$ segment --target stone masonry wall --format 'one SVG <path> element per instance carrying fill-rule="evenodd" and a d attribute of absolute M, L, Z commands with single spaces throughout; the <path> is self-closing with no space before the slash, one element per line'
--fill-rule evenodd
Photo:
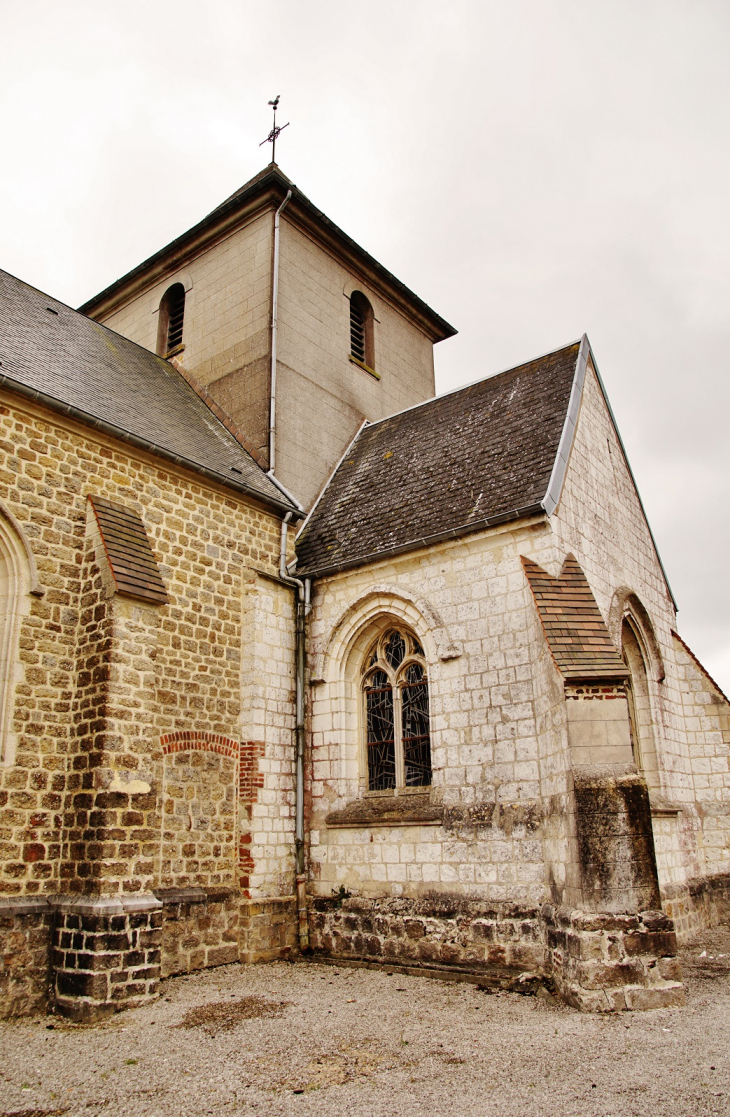
<path fill-rule="evenodd" d="M 309 507 L 364 419 L 375 421 L 429 398 L 435 393 L 432 341 L 380 294 L 288 220 L 286 212 L 282 215 L 280 267 L 277 414 L 277 476 Z M 375 362 L 379 379 L 350 361 L 350 291 L 361 290 L 373 306 Z"/>
<path fill-rule="evenodd" d="M 582 1011 L 609 1012 L 678 1006 L 685 1002 L 676 952 L 676 937 L 671 919 L 659 911 L 614 915 L 594 914 L 548 905 L 488 904 L 456 895 L 414 899 L 317 898 L 310 913 L 310 940 L 313 952 L 336 960 L 404 968 L 409 972 L 424 970 L 473 981 L 492 988 L 533 988 L 538 981 L 552 987 L 562 999 Z"/>
<path fill-rule="evenodd" d="M 0 898 L 0 1019 L 45 1011 L 49 1002 L 50 956 L 55 914 L 42 897 L 31 897 L 25 900 Z"/>
<path fill-rule="evenodd" d="M 179 358 L 184 366 L 200 383 L 209 388 L 217 401 L 231 416 L 258 450 L 266 456 L 268 424 L 271 282 L 273 215 L 269 212 L 259 215 L 198 257 L 186 262 L 183 268 L 156 283 L 104 320 L 109 327 L 154 352 L 157 346 L 159 307 L 164 293 L 173 283 L 182 281 L 187 288 L 186 294 L 183 338 L 185 347 Z"/>
<path fill-rule="evenodd" d="M 286 787 L 292 733 L 293 635 L 286 634 L 292 591 L 276 582 L 279 520 L 270 512 L 153 459 L 5 394 L 0 401 L 0 498 L 18 519 L 35 555 L 43 597 L 34 597 L 20 627 L 14 725 L 18 741 L 14 764 L 0 768 L 0 888 L 5 894 L 24 895 L 94 890 L 80 866 L 90 861 L 106 866 L 97 886 L 109 893 L 141 890 L 159 882 L 162 736 L 181 731 L 220 734 L 237 742 L 250 723 L 250 689 L 256 690 L 256 739 L 265 744 L 260 763 L 264 781 L 257 806 L 260 833 L 277 835 L 272 853 L 286 846 L 293 822 L 291 796 Z M 86 493 L 99 493 L 134 508 L 141 515 L 170 597 L 170 604 L 154 607 L 104 596 L 103 582 L 86 550 Z M 254 577 L 267 586 L 258 613 L 256 649 L 255 677 L 244 675 L 242 589 Z M 292 892 L 273 860 L 260 869 L 254 886 L 280 895 Z M 220 870 L 214 868 L 200 886 L 216 884 Z M 130 872 L 132 846 L 140 864 Z M 60 856 L 65 825 L 68 845 Z M 272 575 L 262 580 L 257 568 Z"/>
<path fill-rule="evenodd" d="M 540 726 L 549 730 L 538 737 L 533 686 L 549 667 L 538 663 L 545 641 L 536 639 L 534 610 L 519 559 L 521 551 L 538 557 L 551 540 L 543 526 L 501 528 L 316 582 L 310 628 L 312 728 L 312 816 L 310 846 L 312 889 L 323 897 L 342 887 L 362 897 L 417 896 L 445 891 L 491 902 L 542 903 L 547 880 L 542 828 L 554 796 L 566 793 L 564 725 L 552 729 L 553 705 L 546 705 Z M 422 794 L 445 811 L 443 824 L 327 827 L 326 816 L 367 795 L 361 736 L 361 667 L 374 630 L 387 617 L 414 630 L 426 651 L 430 698 L 433 787 Z M 550 780 L 547 798 L 542 795 L 541 772 Z M 546 742 L 551 742 L 548 764 L 540 759 Z M 556 833 L 556 852 L 565 838 Z"/>
<path fill-rule="evenodd" d="M 702 671 L 691 665 L 671 633 L 676 624 L 676 616 L 631 477 L 593 369 L 589 362 L 576 434 L 560 502 L 551 522 L 556 547 L 550 572 L 556 574 L 566 553 L 573 551 L 584 570 L 613 639 L 620 642 L 621 601 L 634 593 L 648 616 L 651 630 L 645 633 L 648 694 L 657 767 L 652 806 L 681 808 L 679 816 L 658 818 L 656 852 L 661 886 L 675 885 L 704 871 L 705 828 L 718 865 L 716 871 L 728 866 L 724 823 L 717 824 L 713 811 L 723 814 L 728 774 L 727 752 L 722 753 L 720 725 L 709 716 L 714 701 L 709 694 L 698 702 L 702 709 L 691 708 L 704 687 L 698 680 Z M 705 802 L 713 804 L 705 815 Z"/>
<path fill-rule="evenodd" d="M 161 945 L 161 977 L 192 972 L 204 968 L 231 963 L 238 960 L 239 921 L 241 900 L 237 889 L 183 887 L 179 888 L 156 889 L 155 894 L 163 902 Z"/>

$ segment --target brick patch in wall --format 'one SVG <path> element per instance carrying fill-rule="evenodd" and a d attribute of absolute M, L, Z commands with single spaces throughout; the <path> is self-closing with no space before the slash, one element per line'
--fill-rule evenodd
<path fill-rule="evenodd" d="M 163 755 L 190 750 L 209 751 L 235 759 L 239 757 L 239 743 L 235 740 L 225 736 L 204 731 L 195 731 L 181 730 L 162 735 L 160 739 Z"/>
<path fill-rule="evenodd" d="M 261 741 L 247 741 L 240 744 L 239 789 L 239 801 L 242 813 L 247 811 L 249 822 L 251 815 L 251 808 L 258 798 L 258 791 L 264 787 L 264 775 L 259 770 L 259 761 L 265 754 L 265 744 Z M 250 879 L 255 866 L 251 851 L 252 835 L 249 830 L 243 830 L 239 837 L 239 883 L 244 897 L 250 898 Z"/>

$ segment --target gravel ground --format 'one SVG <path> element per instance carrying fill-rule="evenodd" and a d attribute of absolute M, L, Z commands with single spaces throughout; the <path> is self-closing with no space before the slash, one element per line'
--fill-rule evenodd
<path fill-rule="evenodd" d="M 688 1007 L 606 1017 L 582 1015 L 559 1004 L 516 994 L 487 994 L 470 985 L 341 967 L 279 963 L 244 968 L 236 965 L 163 982 L 161 999 L 150 1007 L 123 1013 L 101 1026 L 76 1026 L 50 1016 L 0 1023 L 0 1117 L 96 1116 L 183 1117 L 239 1113 L 330 1117 L 439 1117 L 458 1111 L 460 1117 L 573 1117 L 730 1115 L 730 928 L 706 933 L 684 952 Z"/>

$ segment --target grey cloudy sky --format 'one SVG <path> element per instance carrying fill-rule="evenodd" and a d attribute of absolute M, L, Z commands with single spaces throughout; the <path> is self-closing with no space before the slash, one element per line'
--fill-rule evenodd
<path fill-rule="evenodd" d="M 355 5 L 329 0 L 278 0 L 277 4 L 229 0 L 127 0 L 123 3 L 0 0 L 0 266 L 75 306 L 197 221 L 267 162 L 269 149 L 258 147 L 271 125 L 266 101 L 281 93 L 281 122 L 291 121 L 277 152 L 279 165 L 317 205 L 461 331 L 436 349 L 439 390 L 491 374 L 589 333 L 680 609 L 679 630 L 726 690 L 730 690 L 730 587 L 727 576 L 730 383 L 730 297 L 729 6 L 725 0 L 451 0 L 373 0 Z"/>

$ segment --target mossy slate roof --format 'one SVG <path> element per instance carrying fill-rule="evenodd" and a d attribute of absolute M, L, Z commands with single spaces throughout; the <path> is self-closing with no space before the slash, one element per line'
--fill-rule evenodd
<path fill-rule="evenodd" d="M 297 544 L 298 574 L 321 575 L 474 531 L 540 511 L 547 491 L 567 413 L 579 350 L 578 341 L 555 352 L 364 427 L 349 448 L 300 533 Z"/>
<path fill-rule="evenodd" d="M 252 457 L 171 364 L 133 342 L 10 275 L 0 269 L 0 385 L 27 395 L 39 394 L 40 401 L 61 411 L 75 411 L 77 417 L 92 424 L 103 424 L 121 437 L 215 478 L 222 483 L 287 511 L 293 508 Z"/>

